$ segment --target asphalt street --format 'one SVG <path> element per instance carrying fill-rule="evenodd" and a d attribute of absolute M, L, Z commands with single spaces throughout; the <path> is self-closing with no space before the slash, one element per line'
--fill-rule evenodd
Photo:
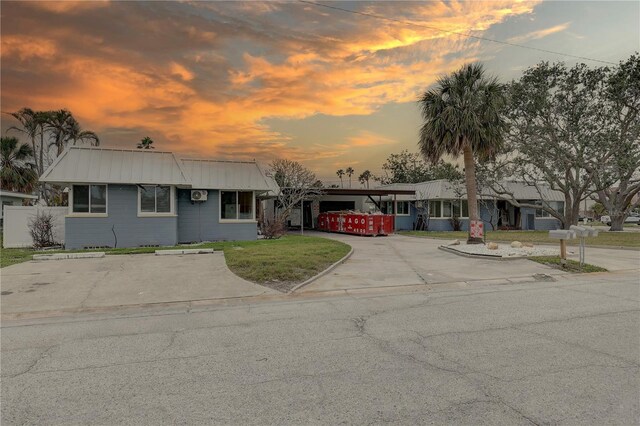
<path fill-rule="evenodd" d="M 400 424 L 637 424 L 640 420 L 640 282 L 637 271 L 586 276 L 558 276 L 555 282 L 536 282 L 403 293 L 395 289 L 343 296 L 296 296 L 289 300 L 179 308 L 169 307 L 3 322 L 1 332 L 2 353 L 1 424 L 376 424 L 390 422 Z"/>

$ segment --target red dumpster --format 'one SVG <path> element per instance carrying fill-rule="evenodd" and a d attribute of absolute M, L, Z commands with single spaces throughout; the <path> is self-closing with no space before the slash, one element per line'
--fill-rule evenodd
<path fill-rule="evenodd" d="M 343 233 L 359 235 L 387 235 L 393 233 L 394 229 L 394 219 L 393 215 L 371 214 L 352 212 L 327 212 L 321 213 L 318 217 L 318 229 L 323 231 Z"/>

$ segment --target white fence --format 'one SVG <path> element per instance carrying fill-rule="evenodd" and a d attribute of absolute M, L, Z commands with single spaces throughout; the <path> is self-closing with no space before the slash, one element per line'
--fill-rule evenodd
<path fill-rule="evenodd" d="M 3 219 L 3 248 L 31 247 L 33 244 L 29 229 L 30 222 L 37 216 L 38 212 L 44 212 L 52 214 L 54 218 L 54 225 L 53 232 L 55 242 L 64 243 L 64 225 L 65 221 L 64 217 L 68 214 L 68 207 L 27 206 L 4 206 Z"/>

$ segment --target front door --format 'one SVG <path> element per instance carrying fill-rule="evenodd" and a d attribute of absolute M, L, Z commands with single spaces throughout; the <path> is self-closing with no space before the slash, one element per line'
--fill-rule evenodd
<path fill-rule="evenodd" d="M 303 226 L 308 229 L 314 228 L 313 227 L 312 205 L 312 201 L 304 201 L 303 208 L 304 215 Z"/>
<path fill-rule="evenodd" d="M 530 213 L 528 214 L 527 215 L 527 229 L 530 230 L 535 230 L 535 215 Z"/>

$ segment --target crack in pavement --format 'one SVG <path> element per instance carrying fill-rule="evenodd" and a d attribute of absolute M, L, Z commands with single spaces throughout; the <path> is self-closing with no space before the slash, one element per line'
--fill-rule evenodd
<path fill-rule="evenodd" d="M 486 389 L 485 385 L 475 378 L 468 376 L 473 373 L 477 374 L 488 375 L 487 373 L 474 370 L 455 361 L 447 358 L 442 354 L 438 353 L 426 348 L 423 344 L 419 344 L 427 351 L 433 353 L 449 362 L 459 366 L 460 370 L 445 368 L 423 359 L 419 359 L 415 356 L 411 354 L 401 352 L 392 346 L 391 342 L 374 336 L 366 331 L 367 322 L 371 317 L 365 319 L 359 318 L 354 324 L 358 330 L 362 330 L 363 335 L 373 341 L 380 350 L 389 354 L 402 358 L 407 359 L 416 364 L 447 373 L 456 375 L 485 396 L 494 402 L 503 405 L 530 423 L 537 426 L 541 423 L 536 421 L 532 415 L 526 414 L 508 403 L 501 397 Z M 405 330 L 409 332 L 414 330 Z M 468 370 L 468 372 L 463 371 Z"/>
<path fill-rule="evenodd" d="M 23 375 L 29 373 L 37 366 L 40 361 L 49 356 L 54 349 L 59 347 L 63 342 L 49 346 L 39 354 L 33 362 L 27 366 L 27 368 L 20 372 L 15 374 L 9 375 L 4 375 L 1 377 L 8 379 L 12 379 Z"/>
<path fill-rule="evenodd" d="M 620 356 L 602 351 L 574 342 L 567 341 L 563 339 L 557 337 L 534 331 L 522 328 L 522 326 L 514 326 L 513 329 L 532 334 L 546 339 L 550 341 L 564 344 L 571 347 L 584 350 L 595 353 L 601 355 L 610 357 L 615 359 L 626 364 L 632 364 L 633 366 L 640 367 L 640 364 L 632 360 L 628 360 Z"/>
<path fill-rule="evenodd" d="M 229 348 L 221 348 L 220 351 L 194 355 L 176 356 L 124 362 L 120 362 L 101 365 L 92 365 L 74 368 L 49 370 L 31 371 L 35 365 L 27 371 L 11 376 L 4 376 L 8 378 L 11 378 L 28 373 L 33 374 L 57 373 L 61 372 L 84 371 L 84 370 L 101 369 L 123 366 L 146 364 L 158 362 L 180 360 L 184 360 L 202 358 L 212 357 Z M 329 339 L 323 339 L 311 341 L 298 342 L 291 346 L 302 345 L 306 345 L 310 343 L 322 343 L 360 338 L 363 337 L 360 335 L 352 335 Z M 263 349 L 280 348 L 282 345 L 273 345 L 271 346 L 259 346 Z M 243 352 L 248 349 L 244 347 L 237 350 Z"/>

